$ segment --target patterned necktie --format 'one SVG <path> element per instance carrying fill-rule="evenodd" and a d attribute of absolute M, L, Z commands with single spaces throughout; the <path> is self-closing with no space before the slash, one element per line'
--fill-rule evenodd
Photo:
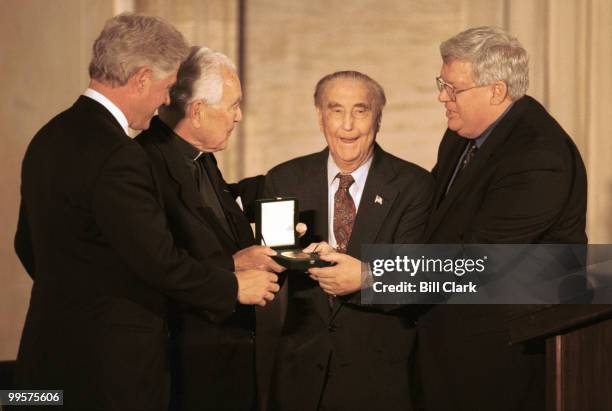
<path fill-rule="evenodd" d="M 478 146 L 476 145 L 475 140 L 469 140 L 468 147 L 463 157 L 460 161 L 460 165 L 456 168 L 456 172 L 453 174 L 444 194 L 440 199 L 440 201 L 435 208 L 439 207 L 442 201 L 446 196 L 459 175 L 467 166 L 471 162 L 475 155 L 478 150 Z"/>
<path fill-rule="evenodd" d="M 339 186 L 334 197 L 334 215 L 333 230 L 339 252 L 346 253 L 348 244 L 354 224 L 356 213 L 355 204 L 349 192 L 349 187 L 355 182 L 351 174 L 345 175 L 338 173 L 337 178 L 339 178 Z"/>
<path fill-rule="evenodd" d="M 476 144 L 474 140 L 471 140 L 467 151 L 462 161 L 458 171 L 457 174 L 458 174 L 465 169 L 470 162 L 471 162 L 475 155 L 478 150 L 478 146 Z"/>

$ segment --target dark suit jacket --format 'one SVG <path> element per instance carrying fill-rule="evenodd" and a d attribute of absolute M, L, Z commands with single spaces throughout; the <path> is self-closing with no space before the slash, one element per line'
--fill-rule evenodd
<path fill-rule="evenodd" d="M 250 410 L 254 402 L 254 310 L 252 306 L 239 305 L 237 311 L 222 324 L 215 324 L 199 313 L 185 306 L 175 307 L 171 329 L 175 352 L 173 359 L 173 408 L 183 410 Z M 150 157 L 159 184 L 170 229 L 178 246 L 185 249 L 198 260 L 205 260 L 230 271 L 234 270 L 232 255 L 239 250 L 254 244 L 254 238 L 248 221 L 230 194 L 219 170 L 211 178 L 232 233 L 224 229 L 211 209 L 204 206 L 185 158 L 176 145 L 178 137 L 156 116 L 152 121 L 151 127 L 136 138 Z"/>
<path fill-rule="evenodd" d="M 28 147 L 22 166 L 21 207 L 15 242 L 17 254 L 34 281 L 30 303 L 17 360 L 16 385 L 23 389 L 46 389 L 53 387 L 64 390 L 64 410 L 167 410 L 169 395 L 169 367 L 167 353 L 167 295 L 185 303 L 218 320 L 228 316 L 236 306 L 237 282 L 230 272 L 199 263 L 184 251 L 176 248 L 161 206 L 162 202 L 149 160 L 141 147 L 128 137 L 114 118 L 102 105 L 87 97 L 80 97 L 73 106 L 53 119 L 38 132 Z"/>
<path fill-rule="evenodd" d="M 467 141 L 448 129 L 439 148 L 438 161 L 433 171 L 436 182 L 436 196 L 427 229 L 427 242 L 437 243 L 586 243 L 585 224 L 586 202 L 586 173 L 581 157 L 571 139 L 541 105 L 528 95 L 517 101 L 495 128 L 466 169 L 457 177 L 446 196 L 443 194 Z M 439 305 L 420 319 L 418 326 L 419 338 L 418 356 L 424 384 L 424 403 L 428 410 L 541 410 L 544 406 L 544 360 L 541 346 L 509 346 L 509 333 L 506 321 L 531 307 L 497 305 L 477 306 Z"/>
<path fill-rule="evenodd" d="M 411 386 L 408 376 L 415 339 L 413 306 L 386 312 L 379 307 L 360 305 L 359 293 L 339 298 L 331 311 L 327 296 L 306 273 L 293 272 L 288 274 L 288 303 L 285 321 L 276 358 L 271 408 L 281 410 L 316 410 L 318 405 L 321 409 L 342 410 L 405 410 L 411 407 Z M 421 243 L 424 226 L 432 196 L 433 183 L 430 175 L 419 167 L 388 154 L 377 145 L 362 196 L 347 253 L 359 259 L 362 244 L 385 243 Z M 301 213 L 300 221 L 308 223 L 308 231 L 302 245 L 315 241 L 328 240 L 328 191 L 327 170 L 328 148 L 321 152 L 292 160 L 273 168 L 266 177 L 266 191 L 273 196 L 297 196 Z M 377 195 L 383 198 L 383 204 L 374 203 Z"/>

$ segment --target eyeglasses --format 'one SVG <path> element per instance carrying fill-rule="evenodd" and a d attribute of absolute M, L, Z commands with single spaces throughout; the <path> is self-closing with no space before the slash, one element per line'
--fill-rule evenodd
<path fill-rule="evenodd" d="M 456 96 L 461 93 L 477 88 L 488 86 L 484 85 L 474 86 L 467 88 L 459 90 L 455 89 L 455 87 L 450 84 L 446 83 L 441 77 L 436 77 L 436 84 L 439 91 L 445 90 L 450 100 L 454 102 L 456 101 Z"/>

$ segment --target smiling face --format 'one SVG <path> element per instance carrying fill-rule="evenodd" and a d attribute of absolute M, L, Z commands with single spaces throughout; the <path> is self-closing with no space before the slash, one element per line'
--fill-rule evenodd
<path fill-rule="evenodd" d="M 333 159 L 338 167 L 345 173 L 354 171 L 369 158 L 373 151 L 376 132 L 377 109 L 374 98 L 367 85 L 360 80 L 345 78 L 340 78 L 332 81 L 325 86 L 319 107 L 317 107 L 320 127 L 325 137 Z"/>
<path fill-rule="evenodd" d="M 495 119 L 499 109 L 492 105 L 492 87 L 484 86 L 464 91 L 456 94 L 456 101 L 451 101 L 444 88 L 439 92 L 438 100 L 445 105 L 448 128 L 465 138 L 472 139 L 478 138 Z M 472 63 L 454 59 L 442 65 L 440 76 L 445 82 L 451 85 L 458 91 L 476 86 L 472 77 Z"/>

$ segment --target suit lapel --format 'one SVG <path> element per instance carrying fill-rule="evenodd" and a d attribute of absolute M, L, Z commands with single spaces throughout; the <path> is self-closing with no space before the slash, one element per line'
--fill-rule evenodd
<path fill-rule="evenodd" d="M 447 202 L 445 198 L 448 185 L 458 162 L 465 148 L 467 141 L 448 130 L 442 141 L 441 145 L 448 144 L 448 149 L 442 150 L 437 164 L 438 170 L 436 177 L 436 190 L 432 210 L 427 223 L 425 238 L 429 238 L 430 234 L 438 225 L 443 215 L 441 211 L 443 204 Z"/>
<path fill-rule="evenodd" d="M 368 174 L 356 217 L 353 230 L 349 241 L 347 253 L 352 256 L 359 258 L 361 254 L 361 246 L 364 244 L 370 244 L 374 243 L 377 235 L 398 193 L 389 183 L 395 175 L 394 171 L 386 160 L 387 154 L 376 144 L 372 164 Z"/>
<path fill-rule="evenodd" d="M 316 155 L 312 162 L 310 162 L 297 182 L 298 184 L 294 189 L 298 194 L 300 213 L 306 217 L 304 222 L 309 225 L 307 233 L 308 240 L 317 242 L 322 241 L 328 241 L 328 196 L 327 163 L 329 152 L 327 148 Z M 312 294 L 315 301 L 313 305 L 316 312 L 325 323 L 329 321 L 330 315 L 330 310 L 327 295 L 316 285 L 317 290 Z"/>
<path fill-rule="evenodd" d="M 208 207 L 204 207 L 196 186 L 194 179 L 185 163 L 183 158 L 171 144 L 169 136 L 164 136 L 164 141 L 155 143 L 161 152 L 168 169 L 169 174 L 179 187 L 179 197 L 189 211 L 199 220 L 203 223 L 213 226 L 215 233 L 219 236 L 223 236 L 225 242 L 231 244 L 235 244 L 236 240 L 230 236 L 218 221 L 212 210 Z"/>
<path fill-rule="evenodd" d="M 459 159 L 463 153 L 468 142 L 464 139 L 453 134 L 453 135 L 449 137 L 455 139 L 449 142 L 449 148 L 445 153 L 444 157 L 440 159 L 440 163 L 442 166 L 437 175 L 437 180 L 441 183 L 437 185 L 434 202 L 435 208 L 438 208 L 445 197 L 448 185 L 457 165 Z"/>
<path fill-rule="evenodd" d="M 228 188 L 218 168 L 215 157 L 211 154 L 214 169 L 212 170 L 211 181 L 225 215 L 236 244 L 240 249 L 254 244 L 254 238 L 248 221 L 246 217 L 235 201 Z"/>
<path fill-rule="evenodd" d="M 313 227 L 308 226 L 309 234 L 307 231 L 308 240 L 319 242 L 322 241 L 328 241 L 328 191 L 327 168 L 327 161 L 329 153 L 327 148 L 318 154 L 305 170 L 298 183 L 294 191 L 301 194 L 298 196 L 300 212 L 306 220 L 305 222 L 313 225 Z"/>
<path fill-rule="evenodd" d="M 157 145 L 161 152 L 168 169 L 169 174 L 179 186 L 179 196 L 181 200 L 192 213 L 200 220 L 204 218 L 201 212 L 202 205 L 193 176 L 181 157 L 167 141 Z"/>
<path fill-rule="evenodd" d="M 356 217 L 353 230 L 349 241 L 347 253 L 356 258 L 360 258 L 362 245 L 375 243 L 376 238 L 380 229 L 384 222 L 398 194 L 397 190 L 390 184 L 396 174 L 387 158 L 388 154 L 384 151 L 376 144 L 374 151 L 374 157 L 366 181 Z M 331 320 L 335 317 L 343 305 L 336 303 L 331 313 Z"/>

